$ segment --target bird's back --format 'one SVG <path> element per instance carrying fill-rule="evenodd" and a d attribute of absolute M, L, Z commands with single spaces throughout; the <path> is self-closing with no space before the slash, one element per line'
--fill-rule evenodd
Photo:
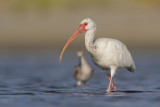
<path fill-rule="evenodd" d="M 121 42 L 115 39 L 105 38 L 100 38 L 95 41 L 94 46 L 96 47 L 97 51 L 94 56 L 94 62 L 98 65 L 104 68 L 106 67 L 115 66 L 118 68 L 125 68 L 130 71 L 133 72 L 135 71 L 135 65 L 131 55 L 126 46 Z"/>

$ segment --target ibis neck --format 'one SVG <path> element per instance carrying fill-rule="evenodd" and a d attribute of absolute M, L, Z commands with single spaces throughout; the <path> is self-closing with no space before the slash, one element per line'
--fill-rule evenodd
<path fill-rule="evenodd" d="M 96 31 L 93 29 L 89 30 L 88 29 L 85 35 L 85 45 L 88 51 L 91 53 L 93 49 L 93 39 Z"/>

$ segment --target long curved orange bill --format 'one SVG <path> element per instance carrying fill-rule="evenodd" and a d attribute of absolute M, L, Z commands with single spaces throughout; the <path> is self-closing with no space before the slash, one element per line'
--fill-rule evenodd
<path fill-rule="evenodd" d="M 68 40 L 65 45 L 62 51 L 61 52 L 59 59 L 59 62 L 61 62 L 63 55 L 66 49 L 73 40 L 79 35 L 86 30 L 85 29 L 81 24 L 79 27 L 75 32 Z"/>

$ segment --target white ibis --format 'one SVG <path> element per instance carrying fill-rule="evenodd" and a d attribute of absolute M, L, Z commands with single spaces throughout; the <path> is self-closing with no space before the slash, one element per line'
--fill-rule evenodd
<path fill-rule="evenodd" d="M 120 69 L 124 68 L 131 72 L 134 72 L 136 68 L 135 69 L 135 65 L 131 55 L 127 48 L 123 43 L 118 40 L 109 38 L 100 38 L 94 41 L 93 40 L 94 36 L 96 32 L 96 25 L 94 21 L 89 18 L 85 18 L 87 19 L 82 20 L 79 27 L 76 31 L 69 39 L 65 45 L 62 51 L 60 56 L 59 61 L 61 61 L 63 54 L 67 47 L 71 42 L 73 40 L 80 34 L 85 31 L 86 31 L 85 36 L 85 45 L 88 51 L 91 55 L 93 62 L 99 67 L 106 73 L 107 73 L 109 80 L 110 80 L 108 88 L 106 91 L 109 92 L 111 92 L 111 86 L 112 86 L 114 91 L 116 91 L 116 87 L 112 79 L 117 71 Z M 111 77 L 110 75 L 109 75 L 108 70 L 110 70 Z"/>
<path fill-rule="evenodd" d="M 84 84 L 91 78 L 93 74 L 93 70 L 89 64 L 88 64 L 83 55 L 83 51 L 82 50 L 78 50 L 77 53 L 78 58 L 79 56 L 79 64 L 80 65 L 76 66 L 74 73 L 74 77 L 77 81 L 77 86 L 83 85 L 81 84 L 84 83 Z"/>

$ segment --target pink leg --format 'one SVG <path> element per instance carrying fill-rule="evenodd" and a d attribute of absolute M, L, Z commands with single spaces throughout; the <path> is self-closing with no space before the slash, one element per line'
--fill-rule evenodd
<path fill-rule="evenodd" d="M 108 88 L 108 89 L 106 90 L 109 94 L 111 90 L 111 80 L 110 80 Z"/>
<path fill-rule="evenodd" d="M 110 81 L 114 91 L 116 91 L 116 87 L 109 74 L 108 73 L 108 77 Z"/>

